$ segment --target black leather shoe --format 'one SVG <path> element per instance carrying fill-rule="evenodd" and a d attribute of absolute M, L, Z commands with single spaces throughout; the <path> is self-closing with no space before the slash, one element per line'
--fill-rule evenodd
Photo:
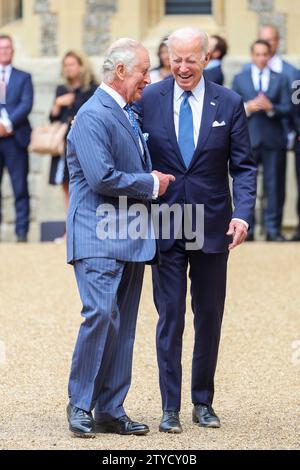
<path fill-rule="evenodd" d="M 296 232 L 292 237 L 290 240 L 290 241 L 295 242 L 299 242 L 300 240 L 300 232 Z"/>
<path fill-rule="evenodd" d="M 194 423 L 195 423 L 202 427 L 213 428 L 220 428 L 221 424 L 220 425 L 220 420 L 216 414 L 215 413 L 211 405 L 199 404 L 194 406 L 192 418 Z"/>
<path fill-rule="evenodd" d="M 276 234 L 267 234 L 266 241 L 271 242 L 285 242 L 286 240 L 286 238 L 280 233 Z"/>
<path fill-rule="evenodd" d="M 170 411 L 164 411 L 163 414 L 160 425 L 159 426 L 159 430 L 160 432 L 171 433 L 177 434 L 182 433 L 182 427 L 179 418 L 179 414 L 178 412 Z"/>
<path fill-rule="evenodd" d="M 149 429 L 147 425 L 139 423 L 132 421 L 126 414 L 118 419 L 104 422 L 96 422 L 96 433 L 114 433 L 124 435 L 144 435 L 148 433 Z"/>
<path fill-rule="evenodd" d="M 95 425 L 92 413 L 89 413 L 81 409 L 76 407 L 69 403 L 67 407 L 67 416 L 69 424 L 69 428 L 72 433 L 77 437 L 81 437 L 86 438 L 91 437 L 95 437 Z"/>
<path fill-rule="evenodd" d="M 27 241 L 27 235 L 18 235 L 17 238 L 17 242 L 20 243 L 26 243 Z"/>

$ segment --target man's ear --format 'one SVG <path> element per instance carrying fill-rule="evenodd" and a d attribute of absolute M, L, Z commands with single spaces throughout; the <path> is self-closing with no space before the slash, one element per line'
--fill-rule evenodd
<path fill-rule="evenodd" d="M 204 60 L 205 66 L 206 67 L 210 61 L 211 60 L 211 56 L 212 56 L 211 52 L 209 51 L 206 55 Z"/>
<path fill-rule="evenodd" d="M 125 78 L 126 70 L 124 64 L 117 64 L 116 69 L 116 74 L 119 79 L 123 81 Z"/>

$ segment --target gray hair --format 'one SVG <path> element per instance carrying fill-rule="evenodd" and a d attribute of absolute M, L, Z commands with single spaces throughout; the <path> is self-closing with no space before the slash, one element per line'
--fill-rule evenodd
<path fill-rule="evenodd" d="M 179 40 L 184 43 L 188 43 L 197 38 L 201 44 L 203 51 L 205 55 L 208 53 L 209 47 L 208 35 L 204 32 L 197 28 L 189 27 L 185 27 L 187 28 L 182 28 L 177 30 L 170 34 L 166 42 L 167 47 L 171 50 L 172 48 L 172 43 L 177 40 Z"/>
<path fill-rule="evenodd" d="M 103 78 L 105 82 L 110 83 L 113 81 L 116 72 L 116 68 L 118 64 L 123 64 L 129 73 L 138 62 L 136 52 L 137 49 L 143 48 L 143 46 L 140 42 L 133 39 L 127 38 L 120 38 L 111 45 L 107 51 L 104 58 L 103 69 Z"/>

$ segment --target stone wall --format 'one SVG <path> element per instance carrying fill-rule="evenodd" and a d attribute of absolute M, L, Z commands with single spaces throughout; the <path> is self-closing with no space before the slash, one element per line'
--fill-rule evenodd
<path fill-rule="evenodd" d="M 258 16 L 258 27 L 268 24 L 272 24 L 276 26 L 279 30 L 281 39 L 280 43 L 281 53 L 286 53 L 286 35 L 287 31 L 286 27 L 287 19 L 287 15 L 276 10 L 275 0 L 248 0 L 248 10 L 257 12 Z"/>

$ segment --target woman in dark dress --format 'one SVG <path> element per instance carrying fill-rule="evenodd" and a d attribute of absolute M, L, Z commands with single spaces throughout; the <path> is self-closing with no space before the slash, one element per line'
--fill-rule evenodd
<path fill-rule="evenodd" d="M 56 94 L 54 103 L 50 115 L 51 122 L 58 121 L 71 125 L 72 120 L 77 113 L 79 109 L 94 93 L 98 86 L 91 66 L 88 60 L 76 51 L 68 51 L 65 55 L 62 61 L 62 68 L 61 75 L 64 80 L 64 84 L 59 85 L 56 90 Z M 68 208 L 69 198 L 69 175 L 65 155 L 52 157 L 49 178 L 49 183 L 53 185 L 62 185 L 65 197 L 66 205 Z"/>

